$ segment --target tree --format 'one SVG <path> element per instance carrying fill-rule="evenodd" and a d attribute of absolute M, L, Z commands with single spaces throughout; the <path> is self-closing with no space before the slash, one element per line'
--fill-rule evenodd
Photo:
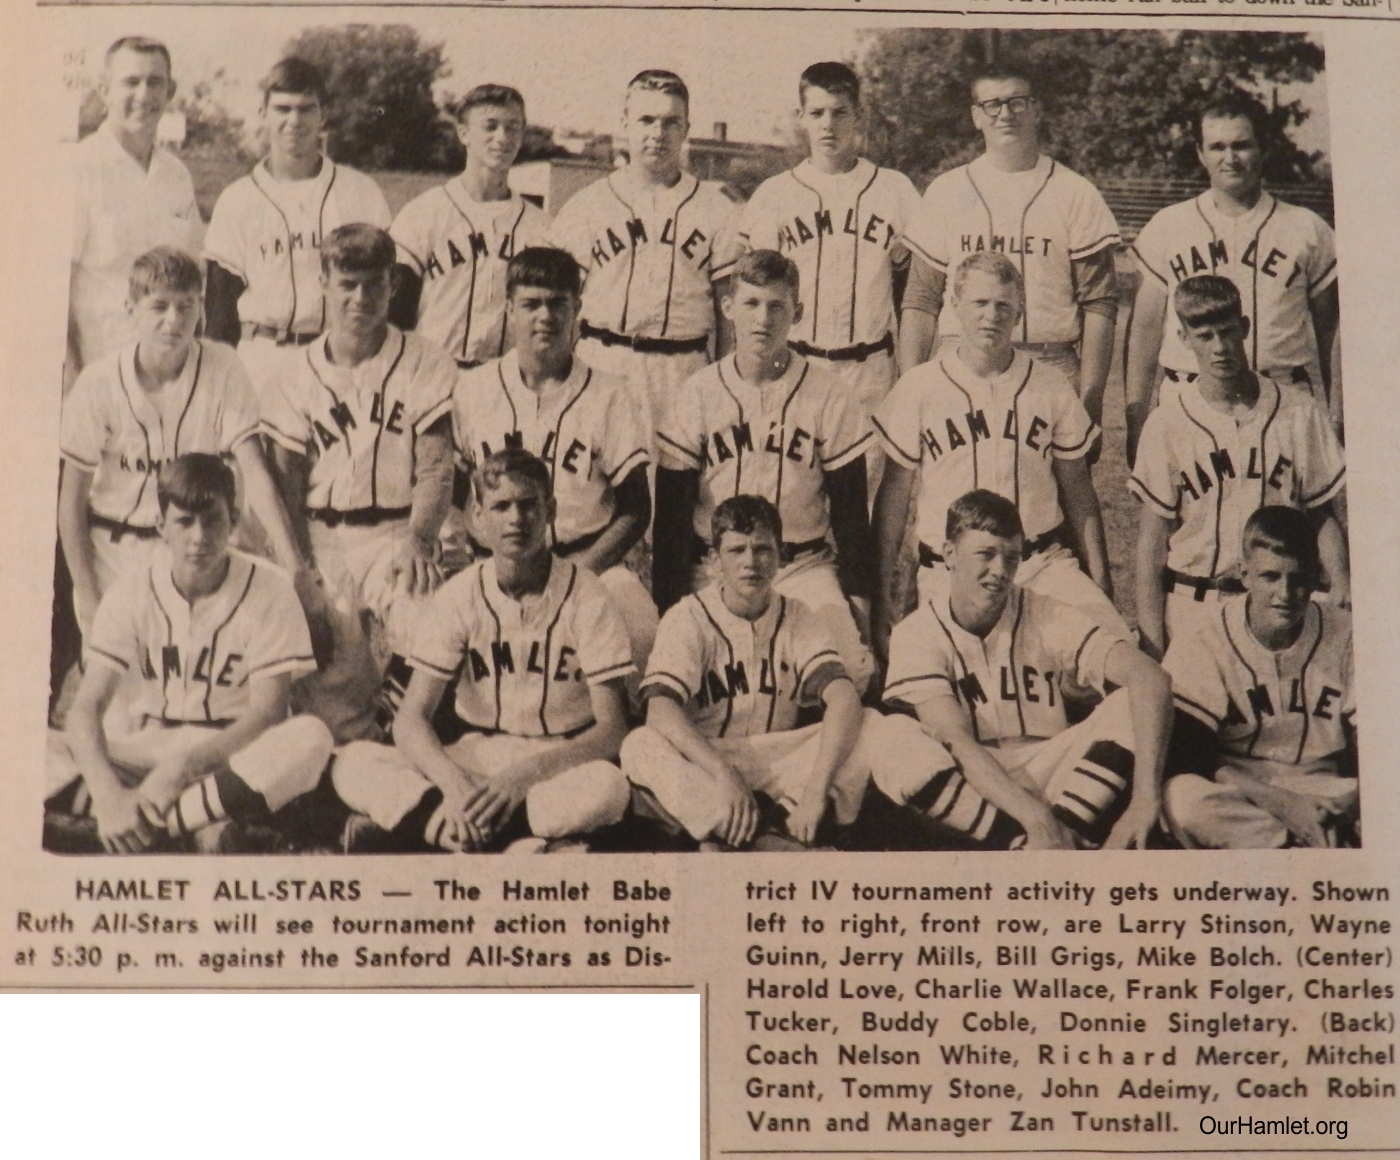
<path fill-rule="evenodd" d="M 367 171 L 388 169 L 438 171 L 450 168 L 456 145 L 454 129 L 434 100 L 434 85 L 450 74 L 442 44 L 424 44 L 416 30 L 406 25 L 349 25 L 306 29 L 287 45 L 284 53 L 302 57 L 317 65 L 328 79 L 328 123 L 333 157 Z"/>
<path fill-rule="evenodd" d="M 879 159 L 924 180 L 974 157 L 983 147 L 969 117 L 968 79 L 990 57 L 1000 62 L 1021 62 L 1035 73 L 1046 112 L 1046 149 L 1089 177 L 1199 178 L 1192 134 L 1194 114 L 1208 96 L 1237 91 L 1258 100 L 1265 124 L 1266 179 L 1277 183 L 1315 178 L 1319 155 L 1302 152 L 1287 133 L 1309 115 L 1299 100 L 1281 104 L 1260 97 L 1274 86 L 1313 80 L 1324 66 L 1323 50 L 1303 33 L 1091 30 L 973 31 L 904 29 L 868 34 L 860 65 L 870 98 L 872 149 Z"/>
<path fill-rule="evenodd" d="M 243 120 L 230 113 L 216 95 L 216 88 L 222 90 L 227 84 L 224 69 L 218 69 L 211 78 L 195 83 L 188 93 L 178 89 L 173 107 L 185 116 L 186 124 L 185 137 L 180 151 L 187 156 L 205 156 L 234 161 L 245 167 L 251 165 L 255 156 L 248 143 Z"/>

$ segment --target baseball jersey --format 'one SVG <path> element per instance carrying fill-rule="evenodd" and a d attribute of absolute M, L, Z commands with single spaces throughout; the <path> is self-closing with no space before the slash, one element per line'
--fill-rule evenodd
<path fill-rule="evenodd" d="M 398 247 L 398 260 L 415 271 L 422 280 L 416 330 L 458 360 L 482 362 L 505 352 L 505 277 L 507 261 L 520 249 L 543 244 L 548 222 L 541 210 L 514 193 L 502 201 L 480 202 L 471 198 L 460 175 L 410 201 L 399 213 L 390 230 Z"/>
<path fill-rule="evenodd" d="M 1243 525 L 1257 508 L 1271 504 L 1306 509 L 1322 506 L 1342 491 L 1345 481 L 1344 455 L 1325 412 L 1305 391 L 1291 385 L 1280 385 L 1260 376 L 1258 401 L 1247 417 L 1238 420 L 1206 403 L 1197 384 L 1185 384 L 1147 417 L 1128 487 L 1149 509 L 1166 520 L 1180 522 L 1170 538 L 1167 563 L 1170 568 L 1201 579 L 1239 573 Z"/>
<path fill-rule="evenodd" d="M 623 387 L 574 358 L 568 378 L 537 393 L 525 385 L 514 350 L 502 358 L 461 375 L 453 396 L 454 437 L 460 453 L 472 469 L 486 456 L 509 447 L 519 447 L 541 458 L 550 468 L 557 510 L 552 530 L 555 543 L 565 545 L 607 527 L 614 515 L 613 489 L 634 469 L 649 462 L 646 439 L 633 403 Z"/>
<path fill-rule="evenodd" d="M 328 357 L 328 338 L 306 345 L 263 396 L 263 431 L 289 450 L 312 458 L 306 506 L 346 511 L 368 508 L 409 508 L 412 503 L 416 438 L 449 412 L 458 369 L 437 347 L 415 334 L 406 333 L 391 325 L 379 353 L 351 369 L 334 365 Z"/>
<path fill-rule="evenodd" d="M 893 629 L 884 699 L 891 704 L 915 707 L 937 696 L 953 697 L 962 709 L 976 739 L 983 743 L 1053 737 L 1069 727 L 1059 686 L 1063 679 L 1104 692 L 1106 662 L 1111 649 L 1122 640 L 1089 621 L 1080 611 L 1053 598 L 1013 585 L 1003 614 L 985 638 L 969 633 L 954 620 L 949 606 L 951 587 L 945 585 Z"/>
<path fill-rule="evenodd" d="M 586 273 L 581 316 L 591 325 L 627 335 L 684 340 L 709 335 L 715 326 L 712 283 L 730 273 L 735 256 L 737 208 L 719 188 L 684 172 L 673 187 L 638 187 L 622 172 L 616 172 L 576 193 L 562 208 L 548 231 L 551 243 L 570 252 Z"/>
<path fill-rule="evenodd" d="M 809 160 L 762 183 L 742 211 L 738 233 L 741 244 L 748 249 L 775 249 L 798 264 L 804 316 L 791 336 L 827 350 L 879 341 L 897 328 L 891 271 L 909 260 L 901 239 L 920 205 L 917 190 L 901 171 L 879 167 L 863 157 L 849 173 L 830 175 L 817 170 Z"/>
<path fill-rule="evenodd" d="M 589 689 L 635 672 L 627 635 L 601 584 L 590 572 L 566 561 L 554 559 L 544 592 L 518 599 L 505 595 L 498 585 L 494 558 L 470 566 L 437 590 L 409 655 L 411 664 L 447 681 L 461 671 L 455 700 L 457 713 L 471 727 L 527 737 L 546 737 L 571 734 L 595 722 Z"/>
<path fill-rule="evenodd" d="M 325 326 L 325 313 L 321 284 L 320 247 L 326 235 L 344 224 L 365 223 L 388 230 L 391 217 L 385 198 L 371 177 L 323 157 L 319 175 L 302 181 L 279 181 L 273 177 L 264 161 L 224 190 L 216 203 L 205 240 L 204 255 L 239 277 L 247 286 L 238 303 L 239 320 L 302 334 L 318 334 Z"/>
<path fill-rule="evenodd" d="M 141 527 L 155 527 L 159 513 L 156 489 L 159 469 L 180 455 L 195 452 L 228 455 L 244 440 L 258 434 L 260 412 L 244 367 L 231 347 L 207 340 L 195 340 L 179 375 L 155 396 L 142 388 L 135 368 L 136 344 L 84 367 L 62 407 L 60 446 L 62 456 L 92 476 L 89 508 L 100 517 Z"/>
<path fill-rule="evenodd" d="M 723 600 L 719 583 L 680 600 L 661 619 L 642 688 L 642 696 L 665 695 L 680 702 L 700 734 L 708 738 L 753 736 L 794 729 L 800 708 L 819 704 L 822 691 L 831 680 L 847 677 L 834 645 L 816 615 L 800 602 L 774 593 L 767 611 L 755 621 L 748 621 L 729 611 Z"/>
<path fill-rule="evenodd" d="M 947 507 L 967 492 L 980 487 L 994 491 L 1016 503 L 1028 540 L 1057 528 L 1065 520 L 1051 460 L 1082 458 L 1100 433 L 1064 376 L 1047 364 L 1016 350 L 1007 371 L 991 380 L 981 379 L 949 348 L 904 375 L 876 409 L 871 422 L 886 453 L 901 466 L 919 472 L 917 530 L 920 540 L 935 550 L 945 541 Z"/>
<path fill-rule="evenodd" d="M 1179 337 L 1179 323 L 1169 296 L 1179 282 L 1201 273 L 1228 277 L 1240 291 L 1244 315 L 1252 322 L 1247 344 L 1252 369 L 1266 371 L 1307 367 L 1314 374 L 1320 373 L 1309 302 L 1338 279 L 1334 233 L 1320 217 L 1308 209 L 1285 203 L 1264 192 L 1252 210 L 1233 218 L 1218 211 L 1210 190 L 1195 199 L 1163 208 L 1148 222 L 1131 248 L 1140 266 L 1166 290 L 1168 297 L 1159 362 L 1164 366 L 1187 373 L 1197 372 L 1197 360 Z"/>
<path fill-rule="evenodd" d="M 657 433 L 660 466 L 675 471 L 699 471 L 701 485 L 692 523 L 697 535 L 708 541 L 712 512 L 721 501 L 738 494 L 762 495 L 779 508 L 785 539 L 796 544 L 826 537 L 830 524 L 824 476 L 856 460 L 873 445 L 872 435 L 857 407 L 833 375 L 794 353 L 782 377 L 759 385 L 743 379 L 733 354 L 698 371 L 670 401 Z"/>
<path fill-rule="evenodd" d="M 214 592 L 191 603 L 174 587 L 170 552 L 162 544 L 149 565 L 124 574 L 104 596 L 96 612 L 87 645 L 88 660 L 140 679 L 133 695 L 133 710 L 147 718 L 174 724 L 230 723 L 248 708 L 251 682 L 285 673 L 294 679 L 316 670 L 306 619 L 288 574 L 265 561 L 233 551 L 224 583 Z"/>
<path fill-rule="evenodd" d="M 1337 771 L 1333 758 L 1347 746 L 1345 729 L 1355 713 L 1351 616 L 1340 608 L 1309 602 L 1300 636 L 1291 647 L 1275 652 L 1262 646 L 1247 625 L 1247 593 L 1223 600 L 1198 632 L 1174 638 L 1162 664 L 1172 679 L 1176 709 L 1197 719 L 1219 737 L 1224 762 L 1253 758 L 1302 768 L 1299 772 Z"/>
<path fill-rule="evenodd" d="M 198 254 L 204 227 L 196 203 L 192 179 L 185 165 L 165 148 L 154 149 L 148 168 L 143 169 L 104 124 L 74 147 L 75 172 L 71 299 L 70 308 L 76 322 L 80 357 L 86 365 L 126 344 L 132 338 L 132 323 L 126 308 L 131 268 L 136 258 L 160 244 Z"/>
<path fill-rule="evenodd" d="M 1026 309 L 1015 340 L 1032 343 L 1074 343 L 1081 337 L 1081 318 L 1072 263 L 1121 244 L 1120 232 L 1111 211 L 1091 182 L 1044 154 L 1032 169 L 1011 174 L 994 168 L 985 154 L 968 164 L 937 177 L 929 186 L 904 238 L 909 248 L 950 280 L 960 262 L 973 252 L 1001 252 L 1017 264 L 1026 287 Z M 938 334 L 945 338 L 960 333 L 949 286 L 938 322 Z"/>

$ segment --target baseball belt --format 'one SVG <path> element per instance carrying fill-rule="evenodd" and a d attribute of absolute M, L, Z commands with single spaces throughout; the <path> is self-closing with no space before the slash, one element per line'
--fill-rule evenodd
<path fill-rule="evenodd" d="M 784 565 L 792 563 L 799 556 L 827 548 L 829 544 L 825 536 L 801 542 L 783 542 L 780 547 L 780 558 Z M 693 563 L 700 564 L 706 560 L 711 550 L 710 545 L 700 536 L 692 534 L 692 551 Z"/>
<path fill-rule="evenodd" d="M 1244 585 L 1239 579 L 1227 576 L 1205 578 L 1195 577 L 1178 572 L 1170 568 L 1163 568 L 1162 575 L 1164 593 L 1171 593 L 1176 587 L 1189 588 L 1194 591 L 1194 600 L 1200 602 L 1205 601 L 1206 593 L 1213 590 L 1226 594 L 1239 594 L 1245 591 Z"/>
<path fill-rule="evenodd" d="M 1312 384 L 1311 377 L 1305 365 L 1271 371 L 1266 376 L 1311 389 Z M 1175 383 L 1189 383 L 1197 380 L 1198 372 L 1179 371 L 1171 368 L 1163 367 L 1165 378 Z"/>
<path fill-rule="evenodd" d="M 894 352 L 894 336 L 888 330 L 879 341 L 832 349 L 824 349 L 799 340 L 789 341 L 788 345 L 791 350 L 805 357 L 816 357 L 831 361 L 848 361 L 863 362 L 877 354 L 884 353 L 892 356 Z"/>
<path fill-rule="evenodd" d="M 296 333 L 285 327 L 281 328 L 273 327 L 258 323 L 245 321 L 241 325 L 241 334 L 244 339 L 268 339 L 280 346 L 305 346 L 319 337 L 319 333 Z"/>
<path fill-rule="evenodd" d="M 598 540 L 610 524 L 567 542 L 554 544 L 550 549 L 556 557 L 567 557 L 591 547 Z M 466 542 L 476 560 L 491 557 L 494 552 L 469 535 Z"/>
<path fill-rule="evenodd" d="M 411 507 L 391 508 L 369 507 L 351 510 L 321 509 L 307 509 L 307 517 L 323 524 L 328 528 L 334 528 L 341 525 L 352 527 L 372 527 L 383 523 L 407 518 L 411 513 Z"/>
<path fill-rule="evenodd" d="M 1014 347 L 1019 350 L 1036 354 L 1059 354 L 1076 351 L 1076 344 L 1071 342 L 1014 342 Z"/>
<path fill-rule="evenodd" d="M 1032 556 L 1061 542 L 1061 527 L 1057 527 L 1025 543 L 1023 551 L 1023 558 Z M 921 541 L 917 546 L 920 567 L 929 567 L 945 563 L 944 557 Z"/>
<path fill-rule="evenodd" d="M 605 328 L 596 327 L 583 320 L 580 324 L 580 337 L 593 339 L 607 346 L 627 346 L 639 353 L 672 355 L 703 352 L 709 350 L 709 336 L 700 336 L 690 339 L 669 339 L 622 335 Z"/>
<path fill-rule="evenodd" d="M 128 535 L 144 540 L 151 540 L 159 537 L 158 528 L 134 525 L 89 512 L 89 526 L 95 528 L 100 528 L 109 532 L 113 543 L 117 543 L 124 537 Z"/>
<path fill-rule="evenodd" d="M 481 360 L 465 359 L 456 359 L 455 361 L 458 368 L 462 370 L 468 370 L 477 368 L 483 364 Z"/>

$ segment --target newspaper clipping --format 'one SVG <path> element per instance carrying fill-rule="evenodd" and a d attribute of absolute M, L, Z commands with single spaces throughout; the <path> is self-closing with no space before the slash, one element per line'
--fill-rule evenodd
<path fill-rule="evenodd" d="M 704 1155 L 1397 1151 L 1396 787 L 1395 410 L 1400 19 L 1386 0 L 978 0 L 973 10 L 856 5 L 525 5 L 9 7 L 30 120 L 5 127 L 15 174 L 7 179 L 7 352 L 4 779 L 0 784 L 0 987 L 10 990 L 675 990 L 702 995 Z"/>

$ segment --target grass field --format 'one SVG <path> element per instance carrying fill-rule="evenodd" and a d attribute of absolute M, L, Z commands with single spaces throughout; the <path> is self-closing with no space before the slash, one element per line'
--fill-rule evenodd
<path fill-rule="evenodd" d="M 1131 624 L 1136 624 L 1132 572 L 1133 554 L 1137 531 L 1138 504 L 1125 489 L 1127 474 L 1122 365 L 1127 309 L 1120 310 L 1119 330 L 1105 398 L 1103 452 L 1092 474 L 1103 512 L 1108 551 L 1115 589 L 1115 602 Z M 207 158 L 186 158 L 195 182 L 197 200 L 206 221 L 222 188 L 247 171 L 243 163 Z M 372 175 L 381 187 L 392 213 L 423 191 L 444 181 L 443 174 L 380 172 Z M 1126 291 L 1136 276 L 1126 258 L 1120 260 L 1120 273 Z"/>

